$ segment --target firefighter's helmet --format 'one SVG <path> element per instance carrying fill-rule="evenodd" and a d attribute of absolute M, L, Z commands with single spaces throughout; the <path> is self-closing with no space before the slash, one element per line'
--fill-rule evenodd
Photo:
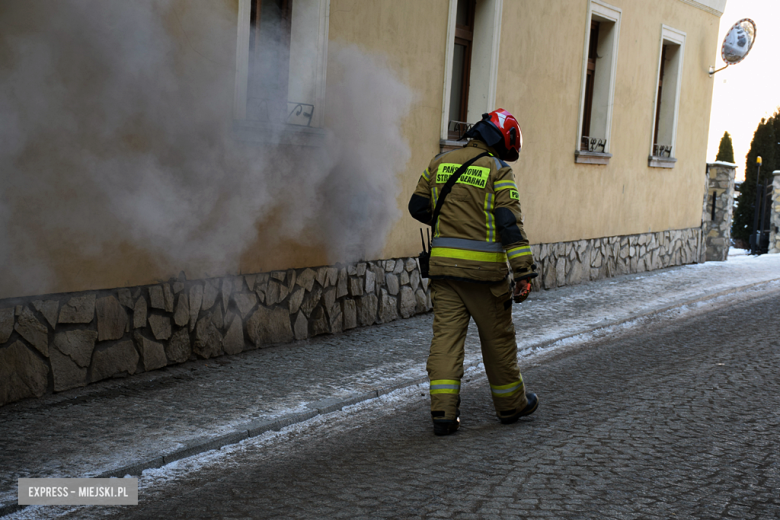
<path fill-rule="evenodd" d="M 465 136 L 481 140 L 497 151 L 501 159 L 512 162 L 517 160 L 522 147 L 522 133 L 516 118 L 510 113 L 503 109 L 497 109 L 492 112 L 483 114 L 482 119 L 466 132 Z"/>

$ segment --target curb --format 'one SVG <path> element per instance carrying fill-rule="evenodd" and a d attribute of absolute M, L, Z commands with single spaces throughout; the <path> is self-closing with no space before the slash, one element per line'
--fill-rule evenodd
<path fill-rule="evenodd" d="M 126 475 L 139 476 L 145 469 L 155 469 L 181 459 L 234 444 L 246 439 L 259 436 L 269 431 L 279 431 L 288 426 L 304 422 L 317 416 L 339 411 L 346 407 L 376 398 L 394 391 L 426 383 L 428 379 L 424 377 L 378 388 L 365 393 L 353 395 L 346 398 L 329 398 L 307 404 L 308 411 L 290 414 L 274 419 L 247 422 L 239 425 L 232 431 L 218 436 L 192 440 L 183 447 L 160 455 L 92 476 L 94 478 L 121 478 Z M 709 294 L 704 296 L 679 302 L 665 307 L 627 318 L 612 321 L 581 331 L 530 346 L 525 351 L 539 350 L 564 340 L 587 334 L 633 321 L 650 318 L 678 308 L 718 298 L 723 296 L 745 292 L 755 287 L 780 281 L 780 277 Z M 0 504 L 0 518 L 29 507 L 12 503 Z M 464 362 L 464 370 L 477 366 L 481 361 Z"/>

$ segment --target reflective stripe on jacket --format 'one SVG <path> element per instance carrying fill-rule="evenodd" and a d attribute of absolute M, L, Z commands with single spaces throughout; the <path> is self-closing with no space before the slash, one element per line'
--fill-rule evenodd
<path fill-rule="evenodd" d="M 518 189 L 510 166 L 496 157 L 493 150 L 480 141 L 472 141 L 462 148 L 436 156 L 422 174 L 409 204 L 409 210 L 413 217 L 426 224 L 431 224 L 432 215 L 442 188 L 448 179 L 463 163 L 485 151 L 493 154 L 476 160 L 461 176 L 444 202 L 434 230 L 430 264 L 430 278 L 454 278 L 488 282 L 499 281 L 506 277 L 508 260 L 516 279 L 531 275 L 532 254 L 523 228 Z"/>

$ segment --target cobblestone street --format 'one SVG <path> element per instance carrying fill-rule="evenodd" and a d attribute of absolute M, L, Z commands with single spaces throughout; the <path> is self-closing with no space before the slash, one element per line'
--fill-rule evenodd
<path fill-rule="evenodd" d="M 461 430 L 451 437 L 437 438 L 432 435 L 426 396 L 416 389 L 399 398 L 376 399 L 333 414 L 321 416 L 270 436 L 261 437 L 218 451 L 196 463 L 183 460 L 163 469 L 147 471 L 141 480 L 140 503 L 136 508 L 31 508 L 17 514 L 21 519 L 65 513 L 65 518 L 434 518 L 777 518 L 780 514 L 780 415 L 778 408 L 780 357 L 780 296 L 774 291 L 759 297 L 721 304 L 677 318 L 667 316 L 618 335 L 575 346 L 522 367 L 528 387 L 539 394 L 541 403 L 537 414 L 505 427 L 494 418 L 488 389 L 480 369 L 470 372 L 472 380 L 464 385 Z"/>

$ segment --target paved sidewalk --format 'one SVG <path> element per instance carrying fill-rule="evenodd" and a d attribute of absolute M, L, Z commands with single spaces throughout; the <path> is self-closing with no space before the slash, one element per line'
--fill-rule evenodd
<path fill-rule="evenodd" d="M 172 368 L 0 407 L 0 515 L 15 511 L 17 478 L 24 477 L 58 477 L 121 476 L 164 464 L 340 408 L 425 379 L 424 366 L 431 335 L 431 314 L 384 325 L 283 346 L 253 351 L 236 356 L 188 363 Z M 727 262 L 687 266 L 636 275 L 631 275 L 532 295 L 527 302 L 513 309 L 521 356 L 549 347 L 563 339 L 632 320 L 780 278 L 780 254 L 760 257 L 737 257 Z M 476 331 L 471 329 L 467 342 L 467 363 L 473 365 L 480 361 Z"/>

